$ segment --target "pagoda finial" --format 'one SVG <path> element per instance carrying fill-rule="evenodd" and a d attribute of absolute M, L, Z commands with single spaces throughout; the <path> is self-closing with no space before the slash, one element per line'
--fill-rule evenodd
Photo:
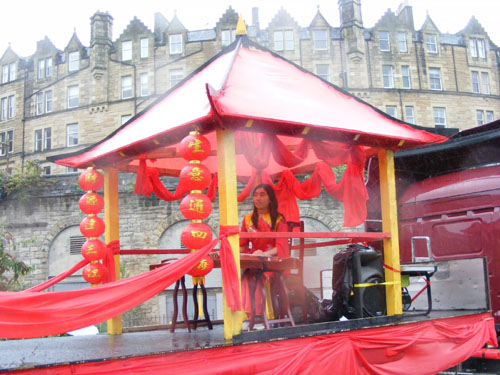
<path fill-rule="evenodd" d="M 240 15 L 238 19 L 237 25 L 236 28 L 236 35 L 247 35 L 247 30 L 245 24 L 241 15 Z"/>

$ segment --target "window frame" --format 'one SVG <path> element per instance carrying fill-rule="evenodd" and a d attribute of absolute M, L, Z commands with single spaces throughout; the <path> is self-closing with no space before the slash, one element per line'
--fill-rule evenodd
<path fill-rule="evenodd" d="M 41 152 L 43 151 L 43 129 L 36 129 L 34 132 L 34 153 Z"/>
<path fill-rule="evenodd" d="M 172 88 L 174 87 L 180 82 L 184 79 L 184 72 L 182 68 L 174 68 L 176 69 L 171 69 L 169 72 L 170 88 Z M 175 75 L 175 73 L 180 73 L 178 72 L 182 73 L 178 76 L 182 77 L 179 79 L 172 79 Z"/>
<path fill-rule="evenodd" d="M 0 157 L 7 156 L 5 155 L 9 154 L 13 153 L 13 143 L 14 133 L 13 129 L 8 129 L 10 130 L 5 130 L 0 132 Z M 4 149 L 3 144 L 7 145 Z"/>
<path fill-rule="evenodd" d="M 408 51 L 407 36 L 405 32 L 398 32 L 398 49 L 400 53 L 408 53 Z M 402 43 L 404 46 L 404 48 L 402 48 Z M 401 37 L 401 36 L 403 36 L 403 41 Z"/>
<path fill-rule="evenodd" d="M 313 34 L 313 46 L 315 51 L 328 51 L 328 33 L 326 29 L 314 29 L 316 30 L 312 30 Z M 317 36 L 322 35 L 323 35 L 324 39 Z M 319 43 L 324 43 L 324 46 L 323 46 Z"/>
<path fill-rule="evenodd" d="M 38 92 L 35 96 L 35 115 L 42 115 L 44 112 L 44 93 L 42 92 Z"/>
<path fill-rule="evenodd" d="M 385 113 L 390 116 L 394 118 L 398 118 L 397 115 L 397 105 L 386 105 L 385 108 Z M 392 112 L 394 113 L 389 113 Z"/>
<path fill-rule="evenodd" d="M 429 79 L 429 86 L 430 90 L 437 91 L 443 91 L 443 87 L 441 75 L 441 68 L 431 67 L 430 66 L 428 71 Z M 434 84 L 438 82 L 439 82 L 439 88 Z M 434 73 L 438 73 L 436 77 Z"/>
<path fill-rule="evenodd" d="M 7 120 L 8 116 L 8 97 L 4 97 L 0 99 L 0 120 L 3 121 Z"/>
<path fill-rule="evenodd" d="M 68 109 L 73 108 L 77 108 L 79 105 L 79 85 L 72 85 L 67 87 L 67 107 Z M 76 90 L 76 93 L 71 91 Z"/>
<path fill-rule="evenodd" d="M 408 123 L 415 124 L 415 117 L 414 110 L 414 106 L 405 106 L 405 121 Z M 408 110 L 411 110 L 411 116 L 408 116 Z M 411 117 L 411 121 L 410 119 Z"/>
<path fill-rule="evenodd" d="M 123 41 L 121 44 L 121 61 L 132 61 L 133 53 L 133 47 L 132 40 L 126 40 L 128 41 Z"/>
<path fill-rule="evenodd" d="M 330 73 L 330 64 L 316 64 L 315 67 L 315 72 L 316 76 L 317 76 L 328 82 L 331 82 Z M 320 72 L 321 69 L 325 69 L 325 71 L 324 72 Z"/>
<path fill-rule="evenodd" d="M 228 46 L 229 45 L 235 40 L 236 34 L 236 30 L 234 29 L 222 29 L 221 32 L 221 43 L 222 47 Z"/>
<path fill-rule="evenodd" d="M 487 95 L 491 94 L 489 80 L 489 76 L 488 72 L 480 72 L 480 78 L 482 93 Z"/>
<path fill-rule="evenodd" d="M 402 88 L 405 89 L 410 89 L 412 88 L 411 79 L 411 70 L 409 65 L 402 65 L 401 68 L 402 84 Z M 407 84 L 405 84 L 405 79 L 407 82 Z M 406 72 L 407 74 L 404 73 Z"/>
<path fill-rule="evenodd" d="M 382 68 L 383 88 L 387 89 L 391 89 L 394 88 L 394 69 L 392 65 L 388 65 L 384 64 L 383 63 Z M 390 72 L 386 72 L 385 70 L 386 68 L 390 68 Z M 390 81 L 391 82 L 387 82 L 388 84 L 387 86 L 386 83 L 386 79 L 387 77 Z M 389 73 L 391 74 L 386 74 Z"/>
<path fill-rule="evenodd" d="M 149 94 L 149 83 L 148 74 L 146 71 L 145 73 L 141 73 L 139 77 L 140 83 L 140 96 L 143 97 L 148 96 Z M 145 77 L 145 81 L 144 79 Z"/>
<path fill-rule="evenodd" d="M 140 57 L 141 59 L 145 59 L 149 57 L 149 38 L 141 38 L 140 41 Z"/>
<path fill-rule="evenodd" d="M 9 82 L 16 80 L 16 69 L 17 65 L 16 62 L 14 62 L 9 64 Z"/>
<path fill-rule="evenodd" d="M 492 110 L 487 110 L 485 111 L 486 115 L 486 119 L 487 123 L 494 121 L 495 117 L 494 116 L 494 111 Z"/>
<path fill-rule="evenodd" d="M 435 34 L 425 34 L 425 40 L 426 52 L 429 53 L 434 54 L 438 54 L 437 37 L 437 35 Z"/>
<path fill-rule="evenodd" d="M 15 117 L 15 95 L 12 95 L 8 96 L 8 119 L 11 119 Z"/>
<path fill-rule="evenodd" d="M 436 127 L 442 127 L 447 128 L 446 109 L 445 107 L 433 107 L 433 111 L 434 125 Z M 441 117 L 437 117 L 437 112 L 440 112 L 442 109 L 442 117 L 440 116 Z M 442 123 L 438 123 L 436 120 L 436 119 L 440 119 L 442 118 L 444 120 Z"/>
<path fill-rule="evenodd" d="M 172 34 L 170 35 L 169 36 L 169 54 L 171 55 L 175 55 L 182 54 L 183 52 L 183 35 L 181 34 Z"/>
<path fill-rule="evenodd" d="M 79 142 L 78 125 L 78 123 L 72 123 L 66 125 L 66 147 L 73 147 L 78 146 Z M 72 144 L 70 144 L 70 139 L 74 139 L 76 138 L 76 143 Z M 70 132 L 70 129 L 75 129 L 76 127 L 76 131 L 74 131 Z M 75 136 L 76 133 L 76 137 Z"/>
<path fill-rule="evenodd" d="M 485 124 L 485 114 L 483 110 L 480 110 L 476 109 L 476 122 L 478 126 Z"/>
<path fill-rule="evenodd" d="M 39 59 L 38 61 L 37 78 L 40 80 L 45 78 L 45 59 Z"/>
<path fill-rule="evenodd" d="M 72 72 L 77 71 L 80 69 L 80 51 L 74 51 L 72 52 L 68 52 L 68 72 Z"/>
<path fill-rule="evenodd" d="M 121 79 L 121 98 L 122 100 L 129 99 L 133 97 L 133 82 L 131 74 L 126 76 L 122 76 Z M 125 95 L 129 92 L 127 91 L 131 92 L 129 96 Z M 129 82 L 129 84 L 126 83 Z"/>
<path fill-rule="evenodd" d="M 52 134 L 52 129 L 51 127 L 47 127 L 43 129 L 43 150 L 51 150 L 52 137 L 51 132 Z"/>
<path fill-rule="evenodd" d="M 46 91 L 45 92 L 45 113 L 49 113 L 53 111 L 53 92 L 52 90 L 48 90 Z M 49 106 L 49 102 L 50 104 L 50 109 Z"/>
<path fill-rule="evenodd" d="M 378 32 L 379 42 L 379 50 L 383 52 L 390 52 L 391 50 L 390 36 L 390 32 L 388 31 L 380 31 Z M 382 38 L 382 35 L 384 35 L 384 38 Z"/>

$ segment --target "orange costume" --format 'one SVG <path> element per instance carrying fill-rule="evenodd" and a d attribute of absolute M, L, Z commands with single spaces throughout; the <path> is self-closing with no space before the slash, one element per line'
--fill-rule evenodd
<path fill-rule="evenodd" d="M 252 253 L 258 250 L 266 251 L 275 247 L 277 250 L 277 257 L 289 257 L 289 248 L 287 239 L 255 238 L 257 239 L 240 239 L 240 247 L 246 248 L 242 253 Z M 282 216 L 278 217 L 274 230 L 271 227 L 271 219 L 269 214 L 260 215 L 256 229 L 252 222 L 252 212 L 244 217 L 241 228 L 241 232 L 287 232 L 288 230 L 286 222 Z M 249 289 L 249 283 L 253 280 L 245 273 L 242 279 L 242 297 L 244 310 L 247 314 L 251 312 L 251 303 Z M 258 287 L 255 292 L 255 297 L 256 315 L 261 315 L 262 311 L 262 296 L 261 291 Z M 266 272 L 263 277 L 268 280 L 272 274 Z M 248 247 L 251 243 L 251 248 Z"/>

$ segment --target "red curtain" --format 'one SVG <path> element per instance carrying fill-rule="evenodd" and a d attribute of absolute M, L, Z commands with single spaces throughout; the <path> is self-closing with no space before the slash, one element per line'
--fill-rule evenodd
<path fill-rule="evenodd" d="M 497 345 L 493 319 L 488 313 L 484 313 L 394 326 L 357 330 L 325 335 L 244 345 L 231 345 L 215 348 L 121 359 L 25 370 L 12 373 L 46 375 L 56 373 L 62 375 L 71 374 L 84 375 L 105 374 L 112 375 L 140 373 L 162 375 L 172 374 L 195 375 L 232 375 L 245 374 L 272 375 L 276 374 L 285 375 L 313 374 L 392 375 L 406 374 L 419 375 L 433 375 L 464 361 L 485 344 Z"/>
<path fill-rule="evenodd" d="M 201 259 L 211 251 L 220 239 L 215 239 L 210 244 L 195 252 L 191 253 L 168 265 L 126 279 L 115 281 L 90 288 L 78 290 L 59 292 L 0 292 L 0 338 L 29 338 L 60 334 L 102 322 L 120 314 L 144 302 L 162 291 L 199 263 Z M 222 277 L 228 305 L 235 311 L 241 310 L 241 301 L 238 288 L 233 287 L 238 285 L 238 277 L 232 251 L 225 236 L 234 233 L 226 230 L 221 236 L 221 243 Z"/>

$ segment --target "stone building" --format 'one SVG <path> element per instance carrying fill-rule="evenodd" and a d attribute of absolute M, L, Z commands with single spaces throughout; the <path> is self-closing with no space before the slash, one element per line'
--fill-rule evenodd
<path fill-rule="evenodd" d="M 76 172 L 47 162 L 46 157 L 82 149 L 105 137 L 143 110 L 234 40 L 238 14 L 230 7 L 209 30 L 187 30 L 176 15 L 169 21 L 158 12 L 152 29 L 135 17 L 115 40 L 112 34 L 113 18 L 109 13 L 97 12 L 90 19 L 90 46 L 83 46 L 75 33 L 63 49 L 56 48 L 47 37 L 37 42 L 35 52 L 29 57 L 19 57 L 10 46 L 0 58 L 2 73 L 0 88 L 0 170 L 23 166 L 28 161 L 39 161 L 47 175 L 70 175 L 65 177 L 50 176 L 59 181 L 53 189 L 27 201 L 6 200 L 0 201 L 0 223 L 6 225 L 21 240 L 34 240 L 20 247 L 17 255 L 36 267 L 28 282 L 33 285 L 59 273 L 81 259 L 79 252 L 82 238 L 77 227 L 82 217 L 77 204 L 81 192 L 77 188 Z M 396 11 L 387 10 L 372 28 L 364 28 L 360 0 L 339 0 L 340 26 L 330 26 L 319 9 L 308 27 L 300 26 L 284 8 L 280 9 L 265 29 L 260 27 L 258 9 L 253 10 L 252 20 L 246 20 L 249 37 L 304 69 L 353 94 L 380 110 L 408 123 L 431 128 L 469 128 L 500 117 L 500 51 L 474 16 L 457 34 L 443 34 L 429 16 L 422 25 L 415 28 L 411 6 L 404 4 Z M 153 248 L 180 247 L 178 232 L 183 220 L 178 211 L 178 203 L 166 203 L 154 198 L 137 197 L 131 194 L 129 176 L 122 176 L 124 183 L 120 201 L 121 210 L 120 229 L 123 247 L 149 246 Z M 342 229 L 342 206 L 326 195 L 316 202 L 302 202 L 300 208 L 308 230 L 333 231 Z M 145 314 L 168 315 L 168 292 L 160 296 L 160 303 L 151 302 Z M 144 271 L 152 259 L 135 258 L 126 261 L 130 273 Z M 81 277 L 77 275 L 60 288 L 71 288 L 83 285 Z M 220 287 L 214 287 L 212 307 L 220 304 Z M 311 266 L 317 271 L 325 264 L 331 264 L 331 255 Z M 318 293 L 320 279 L 307 280 L 307 285 Z M 241 213 L 248 212 L 248 206 L 241 206 Z"/>

